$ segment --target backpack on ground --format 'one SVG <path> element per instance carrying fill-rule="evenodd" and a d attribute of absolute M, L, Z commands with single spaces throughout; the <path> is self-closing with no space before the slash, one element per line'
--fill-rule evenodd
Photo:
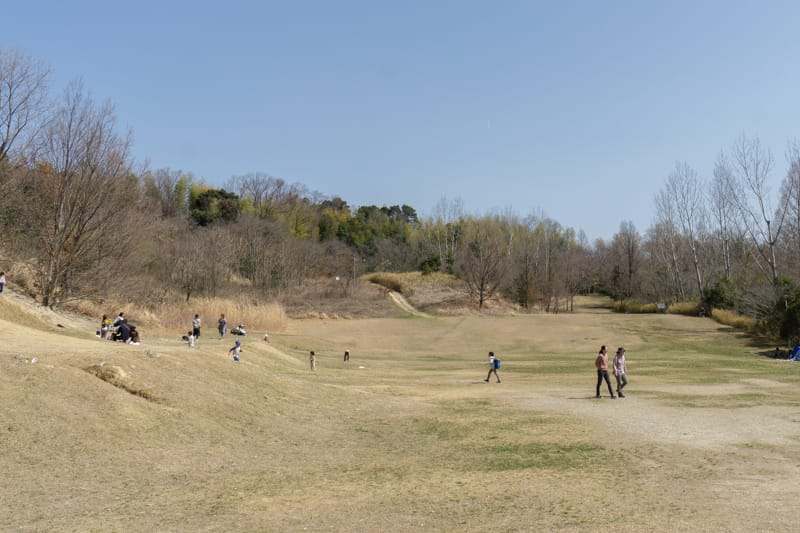
<path fill-rule="evenodd" d="M 501 366 L 501 360 L 498 358 L 494 358 L 493 363 L 493 368 L 495 369 L 499 369 Z"/>

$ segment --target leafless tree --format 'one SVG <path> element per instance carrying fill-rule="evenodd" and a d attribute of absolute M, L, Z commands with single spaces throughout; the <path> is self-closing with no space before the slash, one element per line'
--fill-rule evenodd
<path fill-rule="evenodd" d="M 632 221 L 624 221 L 620 223 L 620 230 L 614 237 L 612 243 L 613 247 L 616 252 L 618 259 L 617 267 L 620 279 L 619 279 L 623 297 L 629 297 L 635 294 L 638 288 L 637 285 L 641 256 L 641 238 Z"/>
<path fill-rule="evenodd" d="M 449 270 L 457 259 L 457 248 L 461 229 L 460 222 L 463 216 L 463 202 L 460 198 L 451 201 L 442 197 L 435 207 L 432 219 L 423 224 L 423 227 L 427 241 L 439 257 L 442 270 Z"/>
<path fill-rule="evenodd" d="M 792 258 L 787 261 L 791 275 L 795 277 L 800 276 L 800 264 L 797 260 L 800 255 L 800 141 L 795 140 L 789 143 L 786 154 L 788 166 L 788 170 L 782 186 L 782 196 L 787 199 L 786 238 L 784 247 L 787 258 Z"/>
<path fill-rule="evenodd" d="M 510 251 L 507 245 L 508 237 L 501 224 L 497 219 L 469 219 L 465 227 L 464 244 L 463 252 L 456 263 L 456 267 L 465 281 L 469 294 L 477 301 L 479 309 L 482 309 L 488 299 L 492 297 L 505 280 L 510 264 Z"/>
<path fill-rule="evenodd" d="M 35 252 L 39 291 L 43 304 L 51 306 L 72 297 L 78 297 L 90 290 L 93 272 L 110 257 L 123 252 L 128 246 L 133 229 L 124 216 L 138 199 L 137 180 L 130 173 L 129 139 L 117 133 L 114 111 L 110 103 L 98 105 L 86 94 L 79 83 L 74 83 L 67 89 L 63 103 L 43 131 L 40 158 L 20 192 L 24 199 L 32 248 Z"/>
<path fill-rule="evenodd" d="M 661 189 L 656 196 L 656 230 L 653 234 L 659 244 L 657 250 L 664 267 L 669 273 L 676 291 L 678 299 L 682 300 L 686 298 L 683 282 L 680 248 L 680 236 L 678 230 L 678 216 L 673 201 L 665 191 Z"/>
<path fill-rule="evenodd" d="M 769 176 L 774 164 L 772 154 L 763 148 L 758 138 L 750 139 L 742 135 L 732 147 L 733 171 L 733 179 L 730 185 L 730 196 L 733 200 L 743 221 L 743 227 L 753 243 L 754 258 L 765 276 L 772 281 L 777 279 L 779 269 L 777 263 L 775 250 L 784 222 L 790 195 L 785 194 L 777 203 L 773 200 L 769 184 Z"/>
<path fill-rule="evenodd" d="M 191 175 L 182 171 L 165 168 L 160 168 L 151 173 L 146 173 L 143 179 L 145 184 L 145 192 L 161 213 L 162 217 L 169 218 L 178 216 L 188 211 L 189 193 L 193 179 Z"/>
<path fill-rule="evenodd" d="M 732 253 L 731 249 L 735 234 L 739 234 L 735 213 L 735 203 L 731 195 L 732 171 L 724 154 L 720 154 L 715 164 L 709 191 L 710 217 L 714 224 L 719 253 L 717 255 L 722 259 L 722 271 L 725 278 L 732 279 L 733 273 Z"/>
<path fill-rule="evenodd" d="M 700 261 L 700 234 L 704 224 L 704 209 L 702 183 L 696 171 L 684 162 L 677 163 L 675 169 L 666 180 L 664 189 L 665 199 L 673 205 L 681 231 L 690 251 L 698 297 L 702 299 L 703 295 L 703 273 Z"/>
<path fill-rule="evenodd" d="M 14 147 L 20 141 L 24 144 L 37 133 L 48 107 L 47 103 L 48 89 L 49 67 L 35 61 L 28 55 L 20 51 L 0 49 L 0 162 L 6 160 Z"/>

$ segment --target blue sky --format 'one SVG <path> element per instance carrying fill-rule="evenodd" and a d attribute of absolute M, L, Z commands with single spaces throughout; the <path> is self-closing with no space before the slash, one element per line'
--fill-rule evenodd
<path fill-rule="evenodd" d="M 53 86 L 59 89 L 79 77 L 97 100 L 111 99 L 121 124 L 133 130 L 135 157 L 154 168 L 181 169 L 220 187 L 233 175 L 261 172 L 305 185 L 327 196 L 339 195 L 352 206 L 407 204 L 428 216 L 442 198 L 462 200 L 466 213 L 483 214 L 508 207 L 521 216 L 541 211 L 565 226 L 584 230 L 589 239 L 609 238 L 629 219 L 642 234 L 653 222 L 653 198 L 678 160 L 687 162 L 707 178 L 717 157 L 741 135 L 756 136 L 775 154 L 774 186 L 777 190 L 786 170 L 784 154 L 787 142 L 800 136 L 800 42 L 797 31 L 800 2 L 782 1 L 402 1 L 120 1 L 12 1 L 2 8 L 0 47 L 24 50 L 53 68 Z"/>

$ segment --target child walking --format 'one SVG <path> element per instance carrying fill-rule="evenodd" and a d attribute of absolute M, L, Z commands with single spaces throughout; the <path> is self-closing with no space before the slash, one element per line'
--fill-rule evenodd
<path fill-rule="evenodd" d="M 229 350 L 229 354 L 232 354 L 233 360 L 233 361 L 238 362 L 240 361 L 241 346 L 241 342 L 238 338 L 235 342 L 234 346 L 230 349 Z"/>
<path fill-rule="evenodd" d="M 317 370 L 316 369 L 316 358 L 315 353 L 314 351 L 310 351 L 309 357 L 310 369 L 313 371 Z"/>
<path fill-rule="evenodd" d="M 497 383 L 502 383 L 497 372 L 500 366 L 500 360 L 495 355 L 493 351 L 490 351 L 488 355 L 488 363 L 490 367 L 487 377 L 484 381 L 488 383 L 493 372 L 495 377 Z"/>

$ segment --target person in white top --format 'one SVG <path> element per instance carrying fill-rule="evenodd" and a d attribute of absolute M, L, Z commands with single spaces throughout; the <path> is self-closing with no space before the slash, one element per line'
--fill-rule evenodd
<path fill-rule="evenodd" d="M 621 390 L 629 383 L 626 376 L 626 366 L 625 351 L 624 347 L 619 347 L 613 360 L 613 372 L 615 376 L 617 385 L 617 393 L 620 398 L 624 398 L 625 396 Z"/>

